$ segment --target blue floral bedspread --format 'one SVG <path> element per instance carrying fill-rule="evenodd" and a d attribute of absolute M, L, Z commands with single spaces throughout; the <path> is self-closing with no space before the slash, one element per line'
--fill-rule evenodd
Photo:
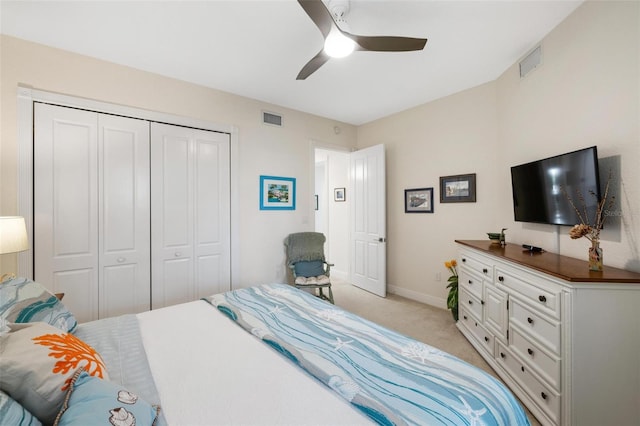
<path fill-rule="evenodd" d="M 505 386 L 484 371 L 440 350 L 387 329 L 287 285 L 269 284 L 218 294 L 205 299 L 249 332 L 287 357 L 317 379 L 331 388 L 357 408 L 379 424 L 462 425 L 529 425 L 529 421 L 519 403 Z"/>

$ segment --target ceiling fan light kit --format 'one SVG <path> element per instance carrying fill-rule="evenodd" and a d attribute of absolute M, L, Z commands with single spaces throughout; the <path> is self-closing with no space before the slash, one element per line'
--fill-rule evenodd
<path fill-rule="evenodd" d="M 320 0 L 298 0 L 299 4 L 319 29 L 325 40 L 323 49 L 307 62 L 297 76 L 297 80 L 303 80 L 312 74 L 331 58 L 340 58 L 348 56 L 355 50 L 386 52 L 419 51 L 423 49 L 428 39 L 393 36 L 364 36 L 351 34 L 343 16 L 349 11 L 349 0 L 334 0 L 330 2 L 329 8 Z"/>
<path fill-rule="evenodd" d="M 351 39 L 344 35 L 341 31 L 335 29 L 334 28 L 326 39 L 324 45 L 324 52 L 329 56 L 333 58 L 341 58 L 345 57 L 349 55 L 354 51 L 355 47 L 355 42 Z"/>

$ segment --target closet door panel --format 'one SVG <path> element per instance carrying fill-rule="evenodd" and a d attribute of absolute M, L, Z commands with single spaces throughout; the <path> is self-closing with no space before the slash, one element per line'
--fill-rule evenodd
<path fill-rule="evenodd" d="M 230 290 L 230 264 L 229 259 L 230 235 L 229 231 L 230 217 L 230 208 L 228 203 L 220 200 L 229 200 L 229 189 L 230 185 L 229 176 L 229 135 L 210 132 L 204 132 L 195 139 L 195 183 L 196 187 L 195 208 L 195 231 L 196 275 L 196 297 L 203 297 L 216 293 Z"/>
<path fill-rule="evenodd" d="M 191 301 L 196 299 L 194 295 L 193 288 L 189 283 L 193 283 L 193 263 L 191 258 L 185 257 L 181 257 L 174 259 L 166 259 L 162 264 L 163 285 L 159 288 L 154 287 L 154 297 L 159 296 L 155 299 L 164 306 Z"/>
<path fill-rule="evenodd" d="M 156 308 L 199 298 L 230 288 L 230 190 L 229 171 L 230 135 L 175 126 L 153 123 L 151 131 L 152 233 L 152 308 Z"/>
<path fill-rule="evenodd" d="M 183 251 L 192 247 L 192 218 L 193 214 L 192 203 L 192 182 L 190 160 L 190 144 L 188 138 L 172 135 L 165 135 L 162 142 L 162 177 L 162 202 L 161 211 L 163 215 L 163 244 L 166 249 L 171 250 L 179 248 Z"/>
<path fill-rule="evenodd" d="M 64 304 L 74 315 L 79 323 L 98 319 L 98 288 L 96 274 L 96 268 L 81 268 L 55 271 L 53 274 L 53 288 L 56 293 L 64 293 Z"/>
<path fill-rule="evenodd" d="M 37 103 L 34 109 L 36 116 L 34 131 L 34 278 L 52 291 L 66 293 L 65 303 L 79 321 L 87 321 L 98 318 L 98 259 L 97 182 L 98 178 L 97 155 L 97 113 Z"/>
<path fill-rule="evenodd" d="M 99 198 L 100 202 L 99 217 L 100 252 L 99 264 L 100 300 L 100 317 L 106 317 L 129 313 L 136 313 L 150 310 L 150 218 L 149 123 L 143 120 L 107 115 L 100 115 L 98 144 L 99 150 Z"/>
<path fill-rule="evenodd" d="M 192 142 L 190 138 L 191 129 L 155 123 L 151 125 L 151 171 L 152 193 L 151 201 L 153 214 L 151 218 L 152 240 L 152 309 L 196 299 L 193 288 L 193 202 Z"/>

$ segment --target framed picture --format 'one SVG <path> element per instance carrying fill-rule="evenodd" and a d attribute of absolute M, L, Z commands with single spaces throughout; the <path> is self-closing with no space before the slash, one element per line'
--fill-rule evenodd
<path fill-rule="evenodd" d="M 319 199 L 317 193 L 315 196 L 314 194 L 315 202 L 315 209 L 316 211 L 319 210 Z"/>
<path fill-rule="evenodd" d="M 440 202 L 443 203 L 468 202 L 476 202 L 476 173 L 472 174 L 457 175 L 440 177 Z"/>
<path fill-rule="evenodd" d="M 346 199 L 346 189 L 344 188 L 335 188 L 334 191 L 334 201 L 340 202 L 344 202 Z"/>
<path fill-rule="evenodd" d="M 271 176 L 266 176 L 260 175 L 260 210 L 295 210 L 296 198 L 296 179 L 292 178 Z"/>
<path fill-rule="evenodd" d="M 405 198 L 404 202 L 405 206 L 405 213 L 434 213 L 433 202 L 433 187 L 428 188 L 405 189 Z"/>

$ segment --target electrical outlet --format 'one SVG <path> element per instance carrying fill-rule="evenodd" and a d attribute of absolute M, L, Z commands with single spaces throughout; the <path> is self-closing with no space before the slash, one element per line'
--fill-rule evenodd
<path fill-rule="evenodd" d="M 439 272 L 438 271 L 435 275 L 435 280 L 438 282 L 440 282 L 442 279 L 441 273 Z"/>

